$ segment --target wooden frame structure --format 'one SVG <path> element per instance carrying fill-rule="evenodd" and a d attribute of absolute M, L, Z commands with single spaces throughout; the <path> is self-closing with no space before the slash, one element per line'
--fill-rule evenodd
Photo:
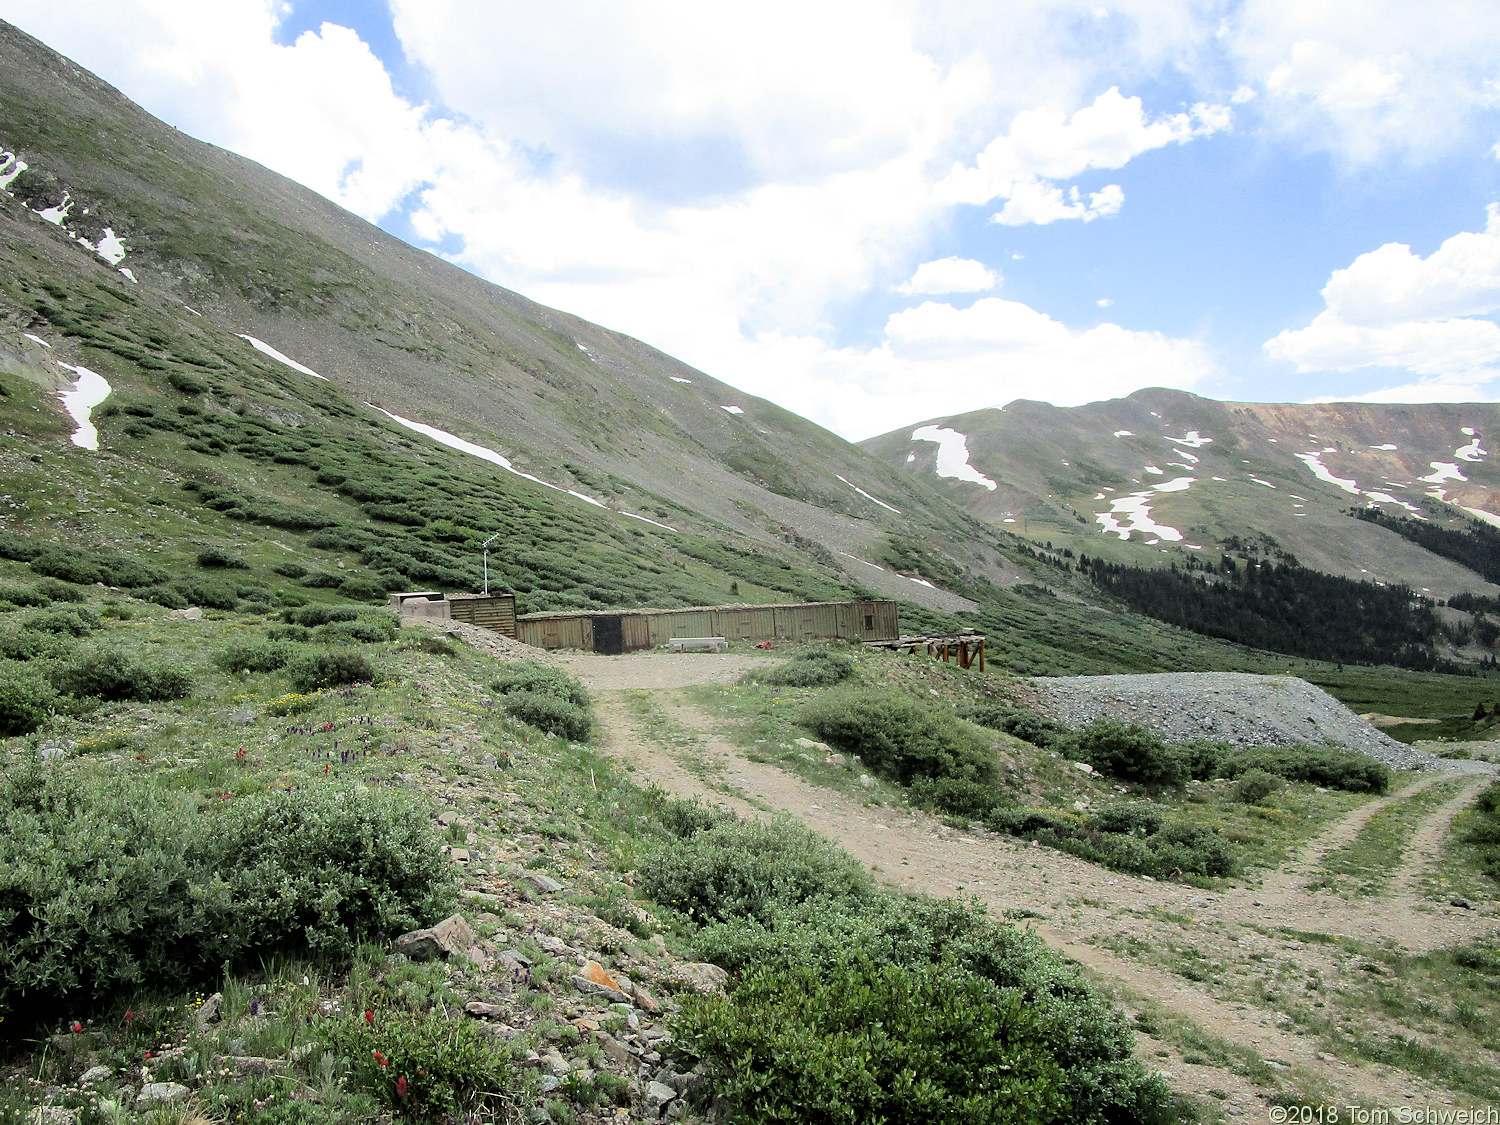
<path fill-rule="evenodd" d="M 924 647 L 928 655 L 945 662 L 957 662 L 960 668 L 967 669 L 975 666 L 980 673 L 985 671 L 985 636 L 977 633 L 967 632 L 961 634 L 903 635 L 894 640 L 865 641 L 865 647 L 890 649 L 896 651 L 907 651 L 916 656 Z"/>

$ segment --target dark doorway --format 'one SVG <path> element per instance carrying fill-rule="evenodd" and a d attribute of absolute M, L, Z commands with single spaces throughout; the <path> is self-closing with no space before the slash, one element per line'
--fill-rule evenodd
<path fill-rule="evenodd" d="M 598 654 L 618 655 L 623 653 L 623 637 L 622 618 L 617 615 L 612 616 L 594 616 L 593 621 L 594 652 Z"/>

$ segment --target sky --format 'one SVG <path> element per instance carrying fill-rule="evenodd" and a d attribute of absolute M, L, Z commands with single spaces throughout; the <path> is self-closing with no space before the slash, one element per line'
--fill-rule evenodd
<path fill-rule="evenodd" d="M 165 121 L 291 177 L 401 238 L 525 296 L 637 337 L 729 383 L 800 413 L 853 440 L 1026 397 L 1069 406 L 1163 385 L 1227 400 L 1487 401 L 1500 399 L 1500 11 L 1493 0 L 1128 2 L 766 0 L 751 6 L 668 0 L 515 2 L 502 0 L 80 0 L 62 6 L 0 0 L 2 17 L 93 71 Z"/>

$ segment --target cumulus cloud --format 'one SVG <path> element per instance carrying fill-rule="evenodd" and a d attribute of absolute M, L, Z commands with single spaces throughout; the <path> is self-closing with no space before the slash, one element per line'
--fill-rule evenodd
<path fill-rule="evenodd" d="M 922 263 L 908 281 L 896 287 L 895 291 L 904 295 L 935 295 L 989 291 L 1000 285 L 1002 279 L 1000 274 L 976 260 L 951 256 Z"/>
<path fill-rule="evenodd" d="M 1148 120 L 1140 97 L 1126 97 L 1114 86 L 1071 115 L 1051 110 L 1029 110 L 1016 115 L 1007 133 L 992 140 L 969 167 L 957 165 L 937 187 L 939 200 L 981 205 L 1003 198 L 1007 203 L 994 220 L 1004 224 L 1046 223 L 1069 218 L 1087 220 L 1117 212 L 1125 199 L 1120 185 L 1111 185 L 1083 200 L 1075 186 L 1065 195 L 1056 183 L 1095 169 L 1119 169 L 1141 153 L 1229 129 L 1233 113 L 1228 107 L 1201 103 L 1188 112 Z"/>
<path fill-rule="evenodd" d="M 1218 374 L 1218 366 L 1201 341 L 1127 329 L 1110 322 L 1080 331 L 1022 303 L 991 296 L 964 308 L 933 300 L 891 315 L 877 347 L 831 349 L 815 338 L 770 332 L 759 335 L 730 378 L 856 439 L 887 431 L 917 420 L 948 415 L 1031 397 L 1066 406 L 1124 395 L 1145 385 L 1192 389 Z"/>
<path fill-rule="evenodd" d="M 1326 308 L 1305 328 L 1282 332 L 1264 345 L 1270 357 L 1290 362 L 1302 372 L 1384 367 L 1405 369 L 1426 378 L 1372 393 L 1446 398 L 1461 389 L 1466 393 L 1500 375 L 1500 326 L 1485 316 L 1500 310 L 1500 205 L 1490 204 L 1484 231 L 1454 234 L 1426 259 L 1414 254 L 1406 244 L 1390 243 L 1358 257 L 1349 267 L 1335 271 L 1323 290 Z M 1395 401 L 1385 396 L 1370 401 Z"/>
<path fill-rule="evenodd" d="M 1332 152 L 1354 164 L 1392 156 L 1421 160 L 1451 149 L 1483 125 L 1487 84 L 1493 81 L 1500 50 L 1500 14 L 1490 0 L 1436 0 L 1417 6 L 1398 0 L 1369 0 L 1353 19 L 1346 5 L 1278 0 L 1247 0 L 1225 22 L 1222 39 L 1230 61 L 1246 80 L 1263 88 L 1265 96 L 1257 104 L 1268 132 Z"/>

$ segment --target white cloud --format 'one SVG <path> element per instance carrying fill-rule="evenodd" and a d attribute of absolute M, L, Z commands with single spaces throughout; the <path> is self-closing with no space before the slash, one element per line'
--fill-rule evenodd
<path fill-rule="evenodd" d="M 1490 0 L 1433 0 L 1416 6 L 1401 0 L 1369 0 L 1354 13 L 1347 5 L 1306 0 L 1247 0 L 1229 18 L 1223 39 L 1231 61 L 1246 82 L 1262 87 L 1266 96 L 1257 104 L 1270 135 L 1293 138 L 1357 164 L 1395 155 L 1408 159 L 1425 159 L 1472 141 L 1473 130 L 1483 124 L 1486 84 L 1493 81 L 1500 52 L 1500 12 Z"/>
<path fill-rule="evenodd" d="M 743 369 L 731 370 L 727 378 L 845 433 L 862 438 L 906 424 L 1031 397 L 1066 406 L 1127 394 L 1146 385 L 1194 389 L 1219 371 L 1200 341 L 1126 329 L 1111 323 L 1076 330 L 1022 303 L 991 296 L 964 308 L 932 301 L 892 314 L 877 347 L 831 349 L 815 338 L 768 332 L 757 337 L 754 349 L 742 356 Z"/>
<path fill-rule="evenodd" d="M 953 293 L 982 292 L 992 290 L 1001 284 L 1002 279 L 1000 274 L 976 260 L 951 256 L 922 263 L 908 281 L 896 287 L 895 291 L 904 295 L 939 295 Z"/>
<path fill-rule="evenodd" d="M 1114 302 L 1111 298 L 1103 297 L 1105 298 L 1100 298 L 1096 301 L 1096 305 L 1101 308 L 1111 307 Z"/>
<path fill-rule="evenodd" d="M 1118 169 L 1141 153 L 1230 128 L 1233 114 L 1227 107 L 1200 103 L 1189 112 L 1148 120 L 1140 97 L 1125 97 L 1113 86 L 1070 116 L 1053 110 L 1027 110 L 1015 116 L 1008 132 L 990 142 L 969 168 L 958 164 L 937 187 L 939 200 L 980 205 L 1002 198 L 1008 202 L 994 220 L 1008 225 L 1047 223 L 1065 218 L 1090 219 L 1117 212 L 1123 202 L 1123 190 L 1112 184 L 1083 201 L 1074 187 L 1066 197 L 1054 181 L 1071 179 L 1092 169 Z"/>
<path fill-rule="evenodd" d="M 992 222 L 1013 226 L 1030 224 L 1043 225 L 1062 219 L 1080 219 L 1087 222 L 1100 217 L 1117 214 L 1124 202 L 1123 189 L 1118 185 L 1108 185 L 1084 199 L 1075 185 L 1066 194 L 1056 185 L 1045 181 L 1029 180 L 1015 186 L 1003 209 L 992 217 Z"/>
<path fill-rule="evenodd" d="M 1500 374 L 1500 326 L 1484 316 L 1500 309 L 1500 205 L 1490 204 L 1485 231 L 1454 234 L 1426 259 L 1413 254 L 1408 245 L 1392 243 L 1360 256 L 1347 268 L 1335 271 L 1323 290 L 1326 308 L 1306 328 L 1284 331 L 1264 344 L 1270 357 L 1291 362 L 1302 372 L 1383 367 L 1405 369 L 1425 378 L 1375 392 L 1371 401 L 1398 401 L 1388 396 L 1405 394 L 1450 400 L 1454 394 L 1466 396 Z"/>

